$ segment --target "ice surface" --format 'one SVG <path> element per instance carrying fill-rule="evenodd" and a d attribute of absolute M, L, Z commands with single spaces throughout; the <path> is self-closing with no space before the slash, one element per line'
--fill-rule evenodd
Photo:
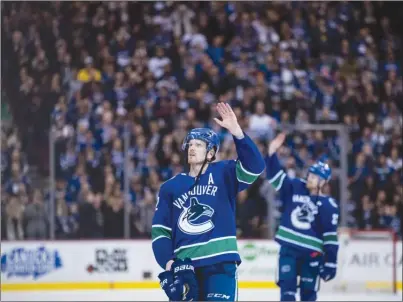
<path fill-rule="evenodd" d="M 1 301 L 168 301 L 161 290 L 143 290 L 109 290 L 87 291 L 83 290 L 65 291 L 48 291 L 14 292 L 9 291 L 1 293 Z M 389 294 L 329 294 L 319 294 L 319 301 L 402 301 L 402 294 L 400 291 L 397 295 Z M 279 301 L 279 294 L 278 290 L 272 290 L 241 289 L 239 292 L 239 301 Z"/>

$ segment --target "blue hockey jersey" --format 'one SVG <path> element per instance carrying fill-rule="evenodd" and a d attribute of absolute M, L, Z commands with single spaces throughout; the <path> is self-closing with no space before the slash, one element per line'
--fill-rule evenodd
<path fill-rule="evenodd" d="M 237 193 L 245 189 L 256 180 L 264 170 L 265 162 L 257 147 L 247 135 L 242 139 L 234 139 L 235 144 L 239 159 L 221 161 L 209 164 L 206 171 L 201 176 L 196 186 L 189 192 L 196 179 L 184 173 L 175 176 L 163 184 L 160 189 L 152 227 L 152 244 L 155 257 L 160 266 L 164 269 L 167 262 L 174 258 L 191 258 L 195 267 L 205 266 L 226 261 L 233 261 L 240 262 L 237 246 L 235 213 L 236 197 Z"/>
<path fill-rule="evenodd" d="M 300 179 L 293 179 L 289 178 L 281 166 L 276 154 L 266 157 L 267 176 L 269 181 L 278 192 L 283 203 L 283 211 L 279 228 L 274 239 L 281 245 L 290 246 L 295 248 L 303 253 L 318 252 L 323 253 L 325 257 L 325 261 L 333 263 L 337 263 L 338 241 L 337 232 L 339 213 L 339 209 L 335 200 L 327 196 L 317 196 L 311 195 L 304 180 Z"/>

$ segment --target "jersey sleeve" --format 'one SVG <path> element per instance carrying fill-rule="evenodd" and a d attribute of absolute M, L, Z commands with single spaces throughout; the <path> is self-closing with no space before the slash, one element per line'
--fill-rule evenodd
<path fill-rule="evenodd" d="M 233 186 L 232 191 L 235 195 L 239 192 L 245 189 L 255 182 L 255 181 L 263 172 L 265 168 L 265 163 L 263 158 L 256 144 L 252 141 L 250 137 L 245 134 L 244 138 L 240 139 L 234 138 L 238 159 L 234 161 L 228 161 L 227 169 L 229 172 L 230 182 L 230 186 Z"/>
<path fill-rule="evenodd" d="M 324 252 L 325 262 L 336 264 L 337 262 L 337 256 L 339 245 L 338 240 L 338 236 L 337 232 L 339 217 L 339 208 L 336 202 L 333 198 L 328 198 L 327 202 L 323 206 L 322 204 L 321 212 L 319 216 L 321 221 L 323 244 L 323 248 Z"/>
<path fill-rule="evenodd" d="M 274 155 L 268 156 L 266 158 L 266 164 L 267 178 L 269 182 L 274 188 L 275 190 L 280 192 L 280 193 L 288 191 L 291 191 L 292 185 L 292 181 L 287 175 L 284 169 L 281 165 L 278 158 L 276 153 L 272 154 Z"/>
<path fill-rule="evenodd" d="M 174 258 L 172 239 L 172 225 L 171 218 L 172 204 L 168 190 L 165 183 L 161 187 L 158 196 L 155 212 L 152 223 L 152 229 L 151 233 L 152 239 L 152 245 L 154 256 L 159 265 L 165 270 L 166 263 L 170 260 Z"/>

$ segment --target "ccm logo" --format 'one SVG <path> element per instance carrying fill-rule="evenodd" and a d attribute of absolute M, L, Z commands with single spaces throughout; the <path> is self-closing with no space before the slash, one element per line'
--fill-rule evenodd
<path fill-rule="evenodd" d="M 168 279 L 165 279 L 160 283 L 162 288 L 163 286 L 164 288 L 164 284 L 165 286 L 168 282 Z"/>
<path fill-rule="evenodd" d="M 210 293 L 206 296 L 209 298 L 220 298 L 229 300 L 230 298 L 230 296 L 222 294 L 216 293 Z"/>
<path fill-rule="evenodd" d="M 194 267 L 191 265 L 180 265 L 182 266 L 175 267 L 174 272 L 175 273 L 179 272 L 180 271 L 186 270 L 190 270 L 194 271 Z"/>

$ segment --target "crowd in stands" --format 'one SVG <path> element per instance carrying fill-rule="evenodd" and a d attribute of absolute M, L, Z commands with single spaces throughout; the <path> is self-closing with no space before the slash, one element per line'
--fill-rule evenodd
<path fill-rule="evenodd" d="M 56 238 L 122 238 L 124 233 L 124 197 L 130 199 L 129 214 L 131 238 L 149 237 L 158 189 L 162 182 L 185 169 L 185 158 L 180 148 L 187 131 L 195 127 L 211 127 L 220 135 L 222 142 L 218 159 L 236 158 L 236 152 L 230 135 L 213 122 L 215 104 L 220 101 L 231 103 L 243 129 L 256 141 L 263 154 L 269 140 L 280 130 L 292 125 L 299 127 L 305 124 L 345 124 L 349 132 L 348 163 L 349 199 L 343 201 L 348 209 L 347 226 L 360 229 L 391 229 L 401 235 L 403 211 L 402 166 L 402 118 L 403 106 L 402 83 L 402 7 L 399 3 L 375 2 L 253 2 L 124 2 L 69 2 L 50 2 L 2 2 L 2 83 L 9 100 L 14 126 L 2 132 L 2 239 L 40 239 L 49 237 L 49 224 L 55 218 Z M 290 177 L 304 177 L 308 166 L 325 153 L 334 169 L 340 165 L 340 137 L 332 131 L 290 131 L 286 145 L 280 150 L 280 158 Z M 281 211 L 281 200 L 267 200 L 268 183 L 263 174 L 250 189 L 239 194 L 237 216 L 239 236 L 243 238 L 267 237 L 269 202 L 277 204 L 276 218 Z M 48 187 L 38 188 L 31 185 L 26 173 L 31 165 L 36 165 L 44 178 L 53 167 L 56 175 L 55 212 L 50 214 Z M 54 128 L 56 166 L 49 167 L 49 129 Z M 336 174 L 326 191 L 340 199 Z M 129 196 L 124 196 L 125 176 L 129 181 Z"/>

